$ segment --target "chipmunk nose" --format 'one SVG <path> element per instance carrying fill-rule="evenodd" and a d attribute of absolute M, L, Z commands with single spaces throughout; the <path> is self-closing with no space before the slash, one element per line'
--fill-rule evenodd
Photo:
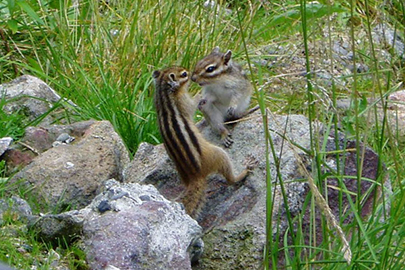
<path fill-rule="evenodd" d="M 193 73 L 191 77 L 191 80 L 194 82 L 196 82 L 197 76 Z"/>

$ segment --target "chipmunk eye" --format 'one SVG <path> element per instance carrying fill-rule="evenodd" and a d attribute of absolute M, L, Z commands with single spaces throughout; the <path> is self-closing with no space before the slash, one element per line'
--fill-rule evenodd
<path fill-rule="evenodd" d="M 180 76 L 183 78 L 187 77 L 187 75 L 188 75 L 186 71 L 183 72 L 183 74 L 182 72 Z"/>
<path fill-rule="evenodd" d="M 209 66 L 206 70 L 206 72 L 210 73 L 214 71 L 216 68 L 216 66 Z"/>

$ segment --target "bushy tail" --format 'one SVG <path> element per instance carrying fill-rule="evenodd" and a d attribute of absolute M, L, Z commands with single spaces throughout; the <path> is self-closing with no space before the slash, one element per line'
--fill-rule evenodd
<path fill-rule="evenodd" d="M 191 217 L 196 218 L 197 218 L 205 202 L 206 197 L 205 192 L 207 185 L 207 180 L 204 178 L 201 178 L 197 179 L 193 179 L 188 185 L 186 191 L 186 193 L 183 199 L 183 203 L 185 207 L 186 211 Z"/>

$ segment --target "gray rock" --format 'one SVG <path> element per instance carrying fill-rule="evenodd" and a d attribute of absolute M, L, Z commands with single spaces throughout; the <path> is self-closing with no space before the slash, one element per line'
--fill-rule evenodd
<path fill-rule="evenodd" d="M 43 81 L 35 77 L 28 75 L 24 75 L 8 83 L 0 85 L 0 96 L 5 96 L 7 100 L 13 99 L 13 101 L 7 103 L 4 107 L 5 112 L 10 113 L 21 113 L 28 118 L 29 122 L 35 120 L 51 110 L 55 104 L 59 102 L 61 98 L 58 94 Z M 42 123 L 50 123 L 54 120 L 52 115 L 48 115 L 45 119 L 42 120 Z"/>
<path fill-rule="evenodd" d="M 389 109 L 394 110 L 404 111 L 405 113 L 405 90 L 401 90 L 395 92 L 390 95 L 389 95 L 388 99 L 390 103 Z"/>
<path fill-rule="evenodd" d="M 0 139 L 0 156 L 1 156 L 8 150 L 10 146 L 13 141 L 14 140 L 10 137 L 5 137 Z"/>
<path fill-rule="evenodd" d="M 333 57 L 337 59 L 345 59 L 349 58 L 350 60 L 349 52 L 350 54 L 350 44 L 341 40 L 335 40 L 332 46 Z"/>
<path fill-rule="evenodd" d="M 234 165 L 234 171 L 239 172 L 243 169 L 245 161 L 253 157 L 258 161 L 258 166 L 244 183 L 233 186 L 227 186 L 222 176 L 212 176 L 209 181 L 209 185 L 206 192 L 207 200 L 198 219 L 199 224 L 203 227 L 205 234 L 203 238 L 205 245 L 203 257 L 194 269 L 257 269 L 261 268 L 264 247 L 266 239 L 266 155 L 263 126 L 263 119 L 259 113 L 254 113 L 249 121 L 241 122 L 234 127 L 233 134 L 234 143 L 230 149 L 226 149 Z M 312 157 L 303 149 L 310 149 L 311 144 L 308 119 L 300 115 L 281 116 L 271 115 L 268 120 L 269 129 L 277 159 L 270 154 L 270 170 L 273 183 L 273 238 L 282 237 L 289 227 L 285 210 L 287 206 L 292 217 L 302 215 L 303 205 L 309 191 L 308 184 L 304 181 L 298 180 L 307 178 L 298 164 L 298 158 L 302 159 L 308 170 L 312 169 Z M 178 179 L 177 174 L 172 164 L 166 155 L 158 156 L 163 150 L 162 146 L 154 146 L 144 144 L 139 147 L 138 152 L 131 163 L 131 169 L 125 170 L 125 181 L 152 184 L 156 186 L 160 192 L 170 199 L 175 200 L 182 192 L 184 188 Z M 362 175 L 371 179 L 380 179 L 377 170 L 378 156 L 367 147 Z M 341 164 L 346 159 L 345 175 L 356 175 L 355 154 L 349 150 L 339 156 Z M 336 189 L 328 188 L 328 200 L 333 213 L 339 213 Z M 202 126 L 202 131 L 205 137 L 217 145 L 221 145 L 220 140 L 210 129 Z M 351 178 L 343 179 L 350 191 L 357 193 L 357 182 Z M 361 193 L 376 189 L 365 181 L 361 185 Z M 345 143 L 343 136 L 339 141 L 339 147 L 345 149 L 354 148 L 353 144 Z M 328 143 L 328 152 L 332 150 L 335 145 L 333 137 L 326 135 Z M 322 124 L 312 124 L 316 134 L 322 134 Z M 310 213 L 304 213 L 303 230 L 309 227 L 308 218 Z M 367 206 L 370 200 L 366 200 L 364 214 L 368 214 L 371 209 Z M 280 186 L 280 181 L 282 181 L 286 196 L 284 199 Z M 336 162 L 336 155 L 331 155 L 329 162 Z M 336 182 L 331 179 L 329 184 L 336 187 Z M 321 144 L 324 136 L 319 137 Z M 279 264 L 283 265 L 281 257 Z"/>
<path fill-rule="evenodd" d="M 103 269 L 109 265 L 121 269 L 191 269 L 190 261 L 195 254 L 202 254 L 197 248 L 201 248 L 201 227 L 192 219 L 188 216 L 179 204 L 168 201 L 151 185 L 141 185 L 132 183 L 120 184 L 115 181 L 108 181 L 104 192 L 95 198 L 91 205 L 81 211 L 87 215 L 83 228 L 84 232 L 84 244 L 90 269 Z M 102 212 L 98 211 L 100 204 L 110 204 L 110 210 Z"/>
<path fill-rule="evenodd" d="M 11 179 L 11 183 L 18 183 L 19 187 L 32 189 L 32 194 L 29 196 L 36 196 L 39 203 L 54 208 L 62 209 L 66 207 L 82 207 L 90 203 L 96 194 L 99 187 L 103 182 L 111 178 L 122 179 L 122 170 L 129 162 L 129 155 L 121 139 L 115 131 L 110 123 L 106 121 L 96 122 L 89 126 L 82 138 L 70 144 L 62 145 L 52 148 L 38 156 L 27 166 L 18 173 Z"/>
<path fill-rule="evenodd" d="M 5 199 L 7 198 L 1 199 L 0 200 L 0 224 L 2 224 L 4 220 L 3 217 L 5 213 L 12 216 L 24 222 L 29 220 L 33 217 L 31 208 L 28 203 L 24 200 L 16 196 L 12 196 L 11 198 Z"/>
<path fill-rule="evenodd" d="M 353 101 L 351 99 L 345 98 L 347 99 L 340 99 L 336 101 L 336 108 L 342 110 L 348 110 L 351 108 Z"/>
<path fill-rule="evenodd" d="M 356 68 L 351 64 L 348 64 L 347 67 L 352 73 L 354 73 L 355 68 L 357 73 L 365 73 L 369 71 L 368 65 L 367 67 L 365 64 L 357 63 L 356 66 Z"/>
<path fill-rule="evenodd" d="M 389 25 L 384 23 L 380 23 L 373 29 L 372 36 L 374 41 L 387 47 L 393 48 L 394 52 L 395 52 L 396 56 L 400 56 L 404 57 L 405 47 L 405 45 L 403 41 L 399 35 L 400 35 L 400 31 L 392 29 Z"/>
<path fill-rule="evenodd" d="M 29 224 L 29 228 L 37 233 L 38 237 L 39 237 L 44 241 L 48 242 L 54 245 L 58 245 L 62 241 L 66 243 L 70 243 L 79 238 L 82 233 L 83 226 L 84 220 L 84 216 L 77 210 L 72 211 L 66 212 L 59 214 L 50 214 L 42 216 L 34 220 Z"/>
<path fill-rule="evenodd" d="M 379 123 L 386 122 L 388 125 L 388 129 L 394 132 L 396 136 L 395 137 L 396 143 L 401 146 L 405 144 L 405 90 L 399 90 L 389 95 L 387 101 L 386 99 L 387 105 L 384 109 L 382 104 L 386 102 L 380 102 L 380 99 L 372 98 L 367 98 L 367 105 L 375 104 L 377 111 L 377 115 L 371 114 L 369 115 L 370 119 L 366 120 L 372 125 Z M 352 100 L 348 99 L 342 99 L 336 101 L 336 107 L 344 111 L 352 109 L 354 105 Z"/>
<path fill-rule="evenodd" d="M 367 105 L 375 104 L 377 114 L 371 114 L 366 117 L 371 117 L 365 121 L 373 125 L 380 124 L 383 122 L 387 123 L 388 129 L 392 131 L 395 135 L 395 139 L 397 144 L 401 146 L 405 145 L 405 90 L 399 90 L 389 95 L 387 100 L 383 102 L 378 98 L 367 98 Z M 346 98 L 347 99 L 340 99 L 336 101 L 336 108 L 343 112 L 348 111 L 350 116 L 350 110 L 354 110 L 354 101 L 350 99 Z M 386 108 L 383 108 L 383 103 L 387 102 Z M 362 116 L 366 118 L 365 114 Z"/>
<path fill-rule="evenodd" d="M 69 125 L 54 125 L 43 127 L 27 127 L 23 138 L 18 143 L 10 146 L 1 158 L 2 159 L 6 160 L 7 168 L 7 172 L 16 172 L 20 169 L 31 163 L 34 158 L 52 147 L 57 145 L 71 143 L 74 139 L 83 137 L 85 133 L 94 122 L 93 120 L 74 123 Z"/>
<path fill-rule="evenodd" d="M 82 247 L 87 254 L 87 260 L 91 269 L 191 269 L 191 261 L 197 261 L 201 256 L 204 245 L 201 239 L 202 230 L 195 220 L 191 219 L 179 204 L 166 200 L 152 185 L 141 185 L 133 183 L 122 184 L 112 179 L 105 182 L 101 193 L 94 198 L 90 205 L 78 211 L 71 211 L 55 215 L 46 215 L 39 218 L 30 225 L 30 229 L 35 230 L 43 240 L 55 244 L 63 240 L 69 243 L 80 237 L 82 241 Z"/>
<path fill-rule="evenodd" d="M 67 133 L 64 133 L 60 134 L 57 138 L 55 142 L 60 142 L 58 143 L 64 144 L 62 143 L 68 144 L 74 141 L 75 139 L 75 137 L 71 136 Z"/>
<path fill-rule="evenodd" d="M 146 177 L 157 169 L 158 169 L 160 164 L 168 160 L 168 157 L 165 150 L 163 144 L 157 146 L 151 145 L 147 143 L 141 143 L 139 146 L 134 158 L 124 170 L 123 174 L 124 182 L 129 182 L 129 181 L 137 183 L 142 181 Z M 169 170 L 161 173 L 169 173 Z M 174 172 L 171 170 L 172 174 Z"/>
<path fill-rule="evenodd" d="M 78 211 L 70 211 L 55 215 L 46 215 L 39 218 L 34 222 L 30 224 L 30 229 L 36 231 L 43 240 L 55 244 L 63 240 L 69 243 L 80 237 L 82 242 L 82 247 L 87 254 L 87 260 L 91 269 L 191 269 L 191 262 L 198 260 L 201 256 L 204 245 L 201 239 L 202 230 L 195 220 L 191 219 L 179 204 L 166 200 L 152 185 L 141 185 L 133 183 L 122 184 L 112 179 L 105 182 L 101 193 L 86 207 Z"/>
<path fill-rule="evenodd" d="M 14 269 L 0 262 L 0 270 L 12 270 Z"/>
<path fill-rule="evenodd" d="M 95 123 L 94 119 L 87 121 L 82 121 L 67 125 L 54 125 L 39 127 L 27 127 L 24 136 L 21 140 L 24 146 L 30 150 L 38 154 L 42 153 L 51 148 L 54 142 L 58 141 L 62 143 L 71 143 L 74 139 L 78 138 L 80 140 L 84 135 L 91 125 Z"/>
<path fill-rule="evenodd" d="M 391 94 L 388 98 L 388 110 L 379 110 L 378 116 L 378 121 L 382 121 L 386 119 L 391 131 L 395 131 L 397 143 L 402 146 L 401 147 L 405 145 L 405 90 L 401 90 Z"/>

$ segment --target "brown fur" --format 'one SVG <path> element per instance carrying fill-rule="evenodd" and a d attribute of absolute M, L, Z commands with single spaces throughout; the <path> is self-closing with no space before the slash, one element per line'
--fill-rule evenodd
<path fill-rule="evenodd" d="M 167 152 L 174 162 L 182 182 L 186 185 L 186 193 L 183 200 L 187 213 L 195 218 L 205 199 L 205 191 L 207 184 L 207 177 L 212 174 L 217 173 L 223 175 L 229 184 L 233 184 L 242 180 L 247 176 L 250 171 L 247 167 L 238 176 L 234 176 L 231 162 L 228 156 L 224 150 L 210 143 L 204 139 L 195 125 L 192 120 L 194 109 L 193 101 L 188 93 L 188 88 L 189 82 L 188 73 L 184 68 L 178 67 L 172 67 L 160 71 L 156 71 L 152 74 L 155 80 L 155 106 L 157 111 L 159 126 Z M 182 76 L 187 73 L 186 77 Z"/>

